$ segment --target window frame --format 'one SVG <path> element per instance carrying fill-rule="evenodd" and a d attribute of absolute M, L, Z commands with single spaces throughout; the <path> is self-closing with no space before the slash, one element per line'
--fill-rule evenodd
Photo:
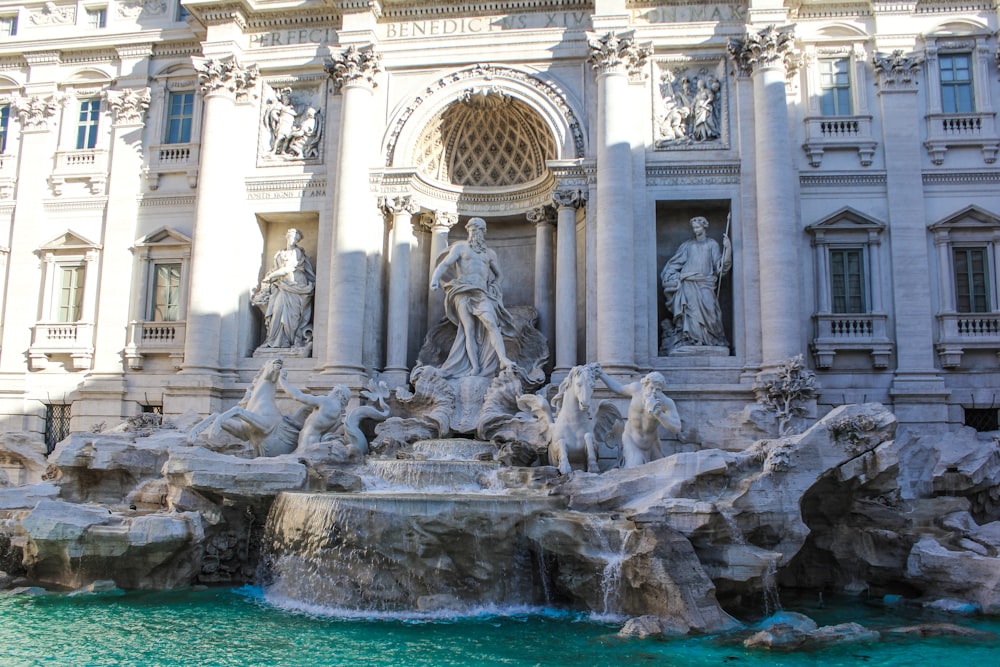
<path fill-rule="evenodd" d="M 840 57 L 821 57 L 817 59 L 819 103 L 820 114 L 825 117 L 832 118 L 854 115 L 853 85 L 851 73 L 851 59 L 847 55 Z M 829 73 L 824 71 L 825 65 L 836 65 L 841 63 L 845 66 L 842 73 L 846 78 L 846 84 L 839 84 L 836 77 L 841 73 L 835 70 Z M 829 113 L 825 107 L 827 99 L 831 100 L 833 108 Z M 832 84 L 826 85 L 823 80 L 827 76 L 832 76 Z M 841 101 L 841 96 L 846 92 L 846 100 Z M 840 108 L 842 104 L 846 104 L 846 110 Z"/>
<path fill-rule="evenodd" d="M 7 143 L 10 133 L 10 118 L 11 107 L 10 103 L 0 100 L 0 155 L 8 155 L 7 150 Z"/>
<path fill-rule="evenodd" d="M 994 50 L 991 33 L 981 28 L 958 23 L 951 23 L 939 27 L 936 32 L 923 36 L 927 74 L 925 119 L 927 126 L 927 140 L 923 143 L 933 165 L 944 165 L 946 152 L 953 149 L 979 149 L 986 164 L 994 164 L 1000 152 L 1000 137 L 998 133 L 990 81 L 995 70 Z M 941 60 L 957 56 L 967 57 L 969 61 L 969 94 L 972 110 L 960 110 L 944 107 L 943 86 L 951 86 L 952 82 L 943 81 Z"/>
<path fill-rule="evenodd" d="M 125 349 L 126 362 L 131 370 L 142 370 L 145 356 L 153 354 L 167 354 L 173 359 L 175 367 L 179 367 L 183 360 L 183 351 L 190 286 L 191 238 L 173 228 L 162 227 L 135 241 L 131 249 L 136 260 L 136 274 L 139 279 L 133 290 L 128 340 Z M 179 265 L 179 284 L 177 288 L 177 318 L 172 320 L 156 319 L 157 283 L 158 266 Z"/>
<path fill-rule="evenodd" d="M 97 148 L 97 144 L 100 137 L 101 124 L 102 102 L 100 98 L 81 98 L 77 100 L 78 106 L 77 121 L 75 127 L 76 133 L 75 150 L 93 150 Z"/>
<path fill-rule="evenodd" d="M 927 227 L 936 249 L 932 270 L 936 271 L 938 284 L 936 293 L 938 329 L 935 346 L 941 366 L 946 369 L 959 367 L 964 353 L 970 349 L 989 350 L 1000 353 L 1000 296 L 996 287 L 1000 254 L 1000 216 L 975 205 L 971 205 Z M 984 265 L 985 310 L 960 310 L 956 249 L 983 249 Z"/>
<path fill-rule="evenodd" d="M 182 300 L 181 293 L 183 285 L 182 279 L 184 264 L 180 259 L 155 260 L 151 261 L 151 290 L 148 302 L 148 308 L 146 321 L 157 322 L 178 322 L 183 320 L 181 310 Z M 161 268 L 168 268 L 168 284 L 164 286 L 161 282 Z M 161 303 L 161 293 L 168 297 Z M 177 280 L 174 285 L 174 276 Z"/>
<path fill-rule="evenodd" d="M 107 5 L 84 5 L 82 15 L 83 26 L 91 30 L 98 30 L 107 28 L 108 18 L 108 9 Z"/>
<path fill-rule="evenodd" d="M 830 291 L 830 309 L 832 314 L 843 315 L 854 315 L 869 314 L 871 299 L 870 295 L 871 287 L 868 277 L 868 248 L 863 245 L 851 243 L 831 243 L 826 246 L 828 276 Z M 843 285 L 844 293 L 840 298 L 844 299 L 844 309 L 838 309 L 837 304 L 838 296 L 836 292 L 837 284 L 836 274 L 834 268 L 834 256 L 838 253 L 857 253 L 859 264 L 858 287 L 857 294 L 850 294 L 852 288 L 849 284 L 850 274 L 846 266 L 843 275 Z M 850 305 L 851 299 L 860 299 L 860 309 L 852 309 Z"/>
<path fill-rule="evenodd" d="M 172 90 L 168 88 L 166 92 L 166 102 L 165 106 L 166 118 L 163 143 L 171 145 L 178 144 L 188 144 L 192 142 L 195 116 L 195 103 L 197 96 L 193 89 Z M 181 103 L 181 113 L 174 114 L 174 100 L 189 96 L 190 100 Z M 174 122 L 179 121 L 178 136 L 174 137 Z M 190 109 L 186 114 L 183 109 L 190 104 Z M 185 124 L 186 120 L 186 136 L 184 136 Z"/>
<path fill-rule="evenodd" d="M 0 26 L 10 25 L 10 31 L 8 32 L 0 27 L 0 39 L 18 36 L 19 21 L 19 17 L 17 13 L 13 14 L 4 14 L 0 15 Z"/>
<path fill-rule="evenodd" d="M 848 352 L 869 352 L 873 368 L 882 369 L 888 367 L 894 345 L 889 336 L 889 318 L 884 309 L 886 294 L 882 279 L 882 268 L 888 260 L 883 243 L 886 228 L 885 224 L 850 207 L 844 207 L 820 221 L 806 227 L 806 232 L 812 236 L 814 276 L 814 309 L 812 317 L 815 325 L 815 333 L 811 345 L 816 366 L 819 370 L 832 368 L 836 354 Z M 861 281 L 860 292 L 863 303 L 861 312 L 838 312 L 835 308 L 833 252 L 856 251 L 860 257 Z"/>

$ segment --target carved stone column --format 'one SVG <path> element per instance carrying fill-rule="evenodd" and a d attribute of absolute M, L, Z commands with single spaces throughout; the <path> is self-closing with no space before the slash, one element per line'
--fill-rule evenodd
<path fill-rule="evenodd" d="M 374 220 L 368 170 L 371 159 L 371 142 L 367 128 L 371 127 L 373 91 L 376 76 L 380 71 L 380 54 L 371 46 L 362 48 L 352 45 L 343 50 L 332 50 L 326 69 L 342 96 L 339 125 L 338 152 L 333 169 L 333 258 L 331 262 L 328 288 L 329 310 L 327 315 L 324 372 L 347 381 L 359 380 L 365 369 L 364 354 L 366 296 L 369 256 L 378 253 L 372 242 Z"/>
<path fill-rule="evenodd" d="M 39 246 L 38 225 L 45 217 L 42 201 L 47 197 L 47 179 L 51 170 L 51 162 L 43 156 L 51 156 L 56 149 L 55 125 L 59 103 L 53 95 L 39 90 L 36 94 L 13 98 L 11 106 L 21 128 L 19 146 L 14 148 L 12 140 L 8 138 L 7 151 L 18 153 L 21 157 L 17 180 L 17 204 L 14 210 L 11 233 L 7 297 L 5 306 L 6 312 L 37 313 L 40 289 L 51 282 L 36 283 L 34 277 L 39 276 L 38 257 L 31 251 Z M 32 328 L 28 326 L 12 326 L 8 323 L 2 330 L 2 353 L 0 357 L 0 373 L 22 374 L 29 370 L 25 354 L 32 342 Z M 50 303 L 45 303 L 42 317 L 47 317 L 50 311 Z M 24 407 L 17 407 L 6 414 L 19 414 Z M 42 299 L 47 299 L 49 290 L 45 290 Z M 46 271 L 54 266 L 46 261 Z M 51 275 L 43 280 L 48 281 L 54 279 Z"/>
<path fill-rule="evenodd" d="M 577 364 L 577 267 L 576 220 L 577 210 L 586 204 L 586 195 L 580 190 L 556 190 L 551 197 L 557 208 L 556 304 L 555 309 L 555 373 L 564 373 Z"/>
<path fill-rule="evenodd" d="M 534 270 L 534 306 L 538 312 L 539 322 L 538 328 L 545 336 L 551 350 L 554 337 L 554 311 L 553 268 L 554 218 L 553 211 L 547 207 L 540 207 L 527 212 L 527 220 L 535 225 L 536 235 Z"/>
<path fill-rule="evenodd" d="M 410 254 L 416 242 L 413 232 L 412 216 L 419 210 L 419 206 L 408 196 L 383 197 L 379 203 L 384 213 L 392 218 L 387 316 L 386 366 L 383 377 L 391 387 L 405 384 L 408 377 L 409 324 Z"/>
<path fill-rule="evenodd" d="M 631 127 L 629 75 L 641 71 L 652 50 L 651 46 L 636 44 L 631 34 L 616 34 L 612 32 L 600 37 L 589 33 L 590 62 L 597 74 L 597 123 L 596 258 L 597 290 L 596 307 L 597 329 L 597 359 L 608 372 L 629 372 L 635 369 L 635 325 L 634 234 Z"/>
<path fill-rule="evenodd" d="M 220 374 L 222 349 L 232 353 L 236 348 L 235 332 L 223 327 L 223 321 L 233 322 L 237 305 L 232 292 L 218 282 L 227 275 L 224 265 L 220 266 L 232 241 L 229 226 L 221 223 L 231 214 L 227 202 L 245 199 L 245 190 L 240 171 L 231 164 L 232 147 L 244 139 L 236 135 L 237 124 L 233 120 L 237 99 L 246 97 L 256 81 L 258 73 L 255 65 L 242 66 L 234 56 L 215 59 L 194 59 L 204 100 L 202 143 L 200 149 L 200 180 L 196 200 L 191 265 L 191 282 L 182 374 Z M 208 410 L 215 406 L 200 406 L 199 411 Z"/>
<path fill-rule="evenodd" d="M 753 76 L 756 148 L 755 166 L 759 264 L 764 268 L 760 276 L 762 360 L 764 368 L 772 368 L 802 351 L 799 282 L 797 275 L 798 260 L 795 239 L 799 233 L 793 203 L 797 195 L 797 177 L 790 145 L 790 131 L 786 99 L 786 59 L 791 56 L 792 29 L 769 26 L 761 30 L 748 32 L 745 39 L 729 41 L 729 50 L 741 74 Z"/>
<path fill-rule="evenodd" d="M 441 211 L 434 211 L 433 216 L 429 216 L 429 225 L 431 233 L 429 270 L 427 282 L 429 283 L 436 267 L 438 259 L 448 246 L 448 236 L 450 231 L 458 221 L 457 213 Z M 428 330 L 432 329 L 444 316 L 443 295 L 430 292 L 428 299 Z"/>
<path fill-rule="evenodd" d="M 890 55 L 876 54 L 873 59 L 883 122 L 883 147 L 886 163 L 894 167 L 886 171 L 887 207 L 891 240 L 890 249 L 894 274 L 892 282 L 897 366 L 890 392 L 897 417 L 906 422 L 943 422 L 947 420 L 947 406 L 945 400 L 949 393 L 941 376 L 935 368 L 932 299 L 932 277 L 929 271 L 930 257 L 927 246 L 927 233 L 921 168 L 923 147 L 912 139 L 920 134 L 922 120 L 917 92 L 917 78 L 921 63 L 919 58 L 904 55 L 901 50 Z M 947 263 L 938 270 L 947 271 Z"/>

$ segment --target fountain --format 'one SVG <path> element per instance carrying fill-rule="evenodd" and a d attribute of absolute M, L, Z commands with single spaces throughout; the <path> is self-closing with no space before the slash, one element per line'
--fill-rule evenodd
<path fill-rule="evenodd" d="M 773 411 L 769 438 L 753 441 L 744 435 L 767 421 L 750 409 L 713 428 L 726 449 L 710 446 L 663 456 L 659 431 L 685 428 L 659 372 L 629 381 L 608 376 L 595 362 L 570 369 L 561 382 L 543 386 L 547 352 L 531 307 L 505 307 L 493 277 L 495 256 L 476 249 L 481 225 L 470 220 L 470 242 L 451 247 L 431 280 L 444 288 L 447 318 L 429 332 L 407 385 L 390 390 L 376 378 L 360 393 L 361 405 L 349 409 L 350 391 L 337 385 L 324 395 L 306 393 L 288 380 L 281 358 L 270 354 L 240 404 L 204 420 L 195 415 L 167 426 L 136 418 L 109 433 L 72 434 L 47 459 L 16 433 L 0 435 L 0 461 L 7 484 L 0 490 L 0 565 L 11 581 L 77 589 L 105 579 L 122 588 L 177 588 L 199 583 L 237 583 L 262 577 L 268 599 L 359 614 L 466 614 L 479 609 L 559 607 L 607 618 L 629 619 L 624 632 L 719 632 L 738 625 L 729 613 L 751 598 L 776 606 L 778 586 L 915 592 L 940 607 L 1000 613 L 1000 589 L 995 576 L 1000 548 L 1000 510 L 994 481 L 1000 473 L 1000 444 L 964 432 L 898 436 L 894 414 L 879 404 L 841 406 L 806 425 L 795 402 L 815 389 L 800 359 L 788 360 L 781 382 L 762 379 L 756 389 Z M 295 414 L 281 411 L 283 395 L 303 406 Z"/>

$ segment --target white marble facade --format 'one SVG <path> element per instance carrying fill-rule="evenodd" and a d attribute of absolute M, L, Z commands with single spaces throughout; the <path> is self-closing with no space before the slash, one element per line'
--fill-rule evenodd
<path fill-rule="evenodd" d="M 151 409 L 207 414 L 233 406 L 266 360 L 280 355 L 294 384 L 325 392 L 343 382 L 356 392 L 377 372 L 394 387 L 406 382 L 426 333 L 444 314 L 441 293 L 428 290 L 435 260 L 472 217 L 485 218 L 503 276 L 504 304 L 533 306 L 550 344 L 549 373 L 560 379 L 574 365 L 596 361 L 620 383 L 658 371 L 688 424 L 702 424 L 751 400 L 755 376 L 802 352 L 819 375 L 819 409 L 846 402 L 881 401 L 893 406 L 902 423 L 961 424 L 967 412 L 1000 406 L 1000 165 L 998 13 L 994 2 L 755 1 L 730 3 L 544 0 L 512 3 L 326 2 L 110 1 L 103 3 L 0 3 L 0 308 L 0 429 L 43 431 L 48 407 L 67 405 L 76 431 Z M 720 247 L 731 241 L 731 264 L 698 293 L 718 301 L 724 334 L 705 347 L 661 345 L 670 316 L 659 274 L 692 233 L 691 219 L 707 219 L 707 238 Z M 312 304 L 269 309 L 261 281 L 290 257 Z M 297 344 L 283 351 L 276 322 L 291 312 Z"/>

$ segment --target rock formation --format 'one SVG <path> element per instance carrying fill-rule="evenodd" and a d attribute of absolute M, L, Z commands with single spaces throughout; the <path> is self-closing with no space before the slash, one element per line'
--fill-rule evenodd
<path fill-rule="evenodd" d="M 632 468 L 562 475 L 516 443 L 540 430 L 529 416 L 505 421 L 496 406 L 511 404 L 506 386 L 497 385 L 489 424 L 495 441 L 447 440 L 413 444 L 410 425 L 433 430 L 452 418 L 433 419 L 449 402 L 397 391 L 374 412 L 394 414 L 376 427 L 356 420 L 354 436 L 372 438 L 374 453 L 360 463 L 330 460 L 317 453 L 252 458 L 255 452 L 228 437 L 192 445 L 186 429 L 149 425 L 97 434 L 73 434 L 45 459 L 37 441 L 15 433 L 0 436 L 5 485 L 0 490 L 0 564 L 6 584 L 76 588 L 108 579 L 121 589 L 178 587 L 199 583 L 236 583 L 254 579 L 263 543 L 272 592 L 338 606 L 378 609 L 451 610 L 489 603 L 554 604 L 637 619 L 625 634 L 724 630 L 736 623 L 728 613 L 775 585 L 900 594 L 950 608 L 1000 613 L 1000 445 L 967 429 L 945 433 L 897 433 L 893 413 L 878 404 L 837 407 L 801 434 L 749 442 L 743 450 L 704 449 L 679 453 Z M 865 638 L 848 628 L 832 628 L 831 637 Z M 427 410 L 404 412 L 404 406 L 422 401 Z M 506 467 L 532 461 L 536 467 Z M 519 411 L 532 401 L 517 399 Z"/>

